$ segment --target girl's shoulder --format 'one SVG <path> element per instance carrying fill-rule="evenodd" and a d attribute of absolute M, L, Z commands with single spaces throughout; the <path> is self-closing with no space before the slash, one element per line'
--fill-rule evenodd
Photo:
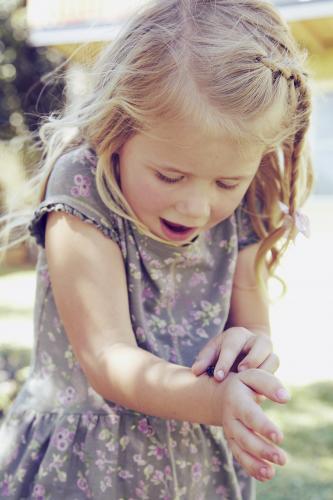
<path fill-rule="evenodd" d="M 86 222 L 94 225 L 106 235 L 116 242 L 120 241 L 124 222 L 121 217 L 114 213 L 103 201 L 96 185 L 96 168 L 98 159 L 96 154 L 88 145 L 83 145 L 61 155 L 55 162 L 47 181 L 44 197 L 35 211 L 29 227 L 29 231 L 39 245 L 45 247 L 45 233 L 47 214 L 53 211 L 61 211 L 77 217 Z"/>
<path fill-rule="evenodd" d="M 51 193 L 55 191 L 63 191 L 67 193 L 69 188 L 69 193 L 75 197 L 87 197 L 90 192 L 90 187 L 92 186 L 97 164 L 97 155 L 90 147 L 84 145 L 64 153 L 56 160 L 51 171 L 47 184 L 45 198 Z"/>
<path fill-rule="evenodd" d="M 251 214 L 247 206 L 245 197 L 237 208 L 234 213 L 234 222 L 236 226 L 237 239 L 238 243 L 238 249 L 239 251 L 250 245 L 260 242 L 260 238 L 254 229 L 253 224 L 251 218 Z M 260 211 L 260 207 L 258 205 L 257 209 Z"/>

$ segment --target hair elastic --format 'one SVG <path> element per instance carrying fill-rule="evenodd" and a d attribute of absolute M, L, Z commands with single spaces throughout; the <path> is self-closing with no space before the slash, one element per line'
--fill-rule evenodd
<path fill-rule="evenodd" d="M 310 238 L 310 224 L 309 217 L 298 210 L 297 209 L 293 215 L 290 214 L 290 210 L 286 204 L 280 201 L 279 202 L 279 206 L 283 214 L 283 222 L 282 226 L 289 232 L 296 228 L 295 238 L 298 233 L 302 233 L 306 238 Z"/>

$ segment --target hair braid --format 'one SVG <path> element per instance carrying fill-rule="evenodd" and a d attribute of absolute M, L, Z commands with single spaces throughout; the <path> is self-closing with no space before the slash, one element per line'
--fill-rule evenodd
<path fill-rule="evenodd" d="M 256 274 L 259 282 L 264 286 L 263 277 L 263 270 L 266 266 L 271 276 L 274 272 L 290 243 L 296 235 L 295 218 L 298 206 L 302 204 L 310 190 L 313 181 L 311 164 L 303 165 L 306 133 L 309 127 L 309 120 L 311 109 L 311 104 L 308 86 L 306 79 L 308 75 L 293 68 L 279 64 L 266 57 L 258 56 L 256 61 L 261 63 L 271 71 L 273 84 L 281 77 L 287 81 L 289 92 L 289 100 L 288 105 L 294 109 L 295 124 L 293 128 L 293 133 L 282 143 L 283 163 L 283 169 L 280 168 L 280 162 L 276 150 L 265 156 L 259 168 L 260 175 L 256 176 L 247 194 L 247 205 L 252 216 L 252 221 L 254 228 L 263 241 L 257 254 L 256 263 Z M 285 228 L 281 221 L 281 213 L 277 207 L 280 200 L 289 207 L 289 212 L 293 225 L 287 236 Z M 265 199 L 265 191 L 269 186 L 270 200 Z M 258 210 L 258 200 L 261 205 L 260 217 L 254 215 Z M 302 173 L 305 178 L 305 187 L 304 179 L 300 179 Z M 299 193 L 304 194 L 299 200 Z M 285 283 L 280 279 L 284 289 Z"/>

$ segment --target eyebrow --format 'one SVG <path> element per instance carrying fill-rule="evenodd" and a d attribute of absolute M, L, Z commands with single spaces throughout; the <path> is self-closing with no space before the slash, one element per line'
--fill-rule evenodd
<path fill-rule="evenodd" d="M 162 168 L 160 169 L 166 170 L 171 173 L 174 173 L 184 175 L 188 175 L 189 173 L 178 169 L 173 167 L 161 166 L 163 165 L 157 165 L 157 168 Z M 233 180 L 237 181 L 249 178 L 250 177 L 252 177 L 252 174 L 247 174 L 249 175 L 237 176 L 219 176 L 218 179 L 229 180 Z"/>

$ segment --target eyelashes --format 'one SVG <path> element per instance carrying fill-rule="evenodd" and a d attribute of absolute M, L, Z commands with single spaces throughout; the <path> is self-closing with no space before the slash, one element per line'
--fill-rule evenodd
<path fill-rule="evenodd" d="M 183 176 L 175 178 L 168 177 L 158 171 L 156 171 L 156 175 L 158 179 L 165 183 L 174 184 L 181 181 L 184 177 Z M 237 188 L 238 184 L 229 185 L 224 183 L 221 181 L 217 181 L 216 183 L 219 188 L 221 189 L 228 190 L 232 190 Z"/>
<path fill-rule="evenodd" d="M 217 184 L 220 189 L 231 190 L 236 189 L 238 186 L 238 184 L 230 185 L 224 183 L 220 181 L 217 181 Z"/>
<path fill-rule="evenodd" d="M 158 178 L 164 182 L 169 183 L 171 184 L 176 183 L 183 179 L 183 177 L 175 178 L 171 178 L 166 176 L 158 171 L 156 171 L 156 174 Z"/>

